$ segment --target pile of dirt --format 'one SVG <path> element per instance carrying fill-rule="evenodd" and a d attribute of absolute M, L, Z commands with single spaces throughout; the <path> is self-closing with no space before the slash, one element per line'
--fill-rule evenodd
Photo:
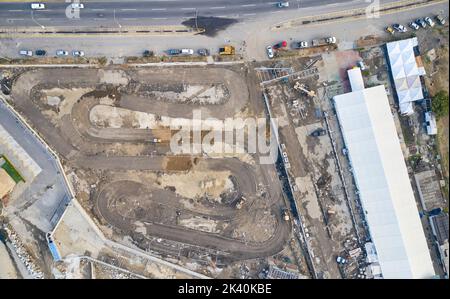
<path fill-rule="evenodd" d="M 167 171 L 189 171 L 193 166 L 193 162 L 191 157 L 189 156 L 166 156 L 163 163 L 163 168 Z"/>

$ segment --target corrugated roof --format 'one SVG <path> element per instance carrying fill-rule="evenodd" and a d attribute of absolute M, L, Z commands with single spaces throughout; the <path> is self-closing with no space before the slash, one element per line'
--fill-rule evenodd
<path fill-rule="evenodd" d="M 355 179 L 370 231 L 373 242 L 376 248 L 384 278 L 426 278 L 434 276 L 434 272 L 427 244 L 406 167 L 384 86 L 378 86 L 334 97 L 335 106 L 350 159 Z"/>

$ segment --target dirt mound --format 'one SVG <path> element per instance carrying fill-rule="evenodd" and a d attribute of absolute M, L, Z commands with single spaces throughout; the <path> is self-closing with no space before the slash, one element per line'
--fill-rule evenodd
<path fill-rule="evenodd" d="M 188 171 L 192 168 L 193 164 L 192 158 L 189 156 L 166 156 L 163 163 L 163 168 L 168 171 Z"/>

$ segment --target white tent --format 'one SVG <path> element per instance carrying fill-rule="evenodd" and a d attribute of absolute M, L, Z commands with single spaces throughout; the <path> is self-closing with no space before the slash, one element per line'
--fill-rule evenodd
<path fill-rule="evenodd" d="M 386 44 L 392 76 L 394 80 L 394 83 L 398 98 L 401 113 L 408 115 L 413 113 L 412 102 L 414 101 L 423 99 L 422 87 L 419 76 L 425 74 L 423 67 L 418 67 L 414 52 L 414 47 L 418 45 L 417 37 L 408 39 L 392 42 Z"/>

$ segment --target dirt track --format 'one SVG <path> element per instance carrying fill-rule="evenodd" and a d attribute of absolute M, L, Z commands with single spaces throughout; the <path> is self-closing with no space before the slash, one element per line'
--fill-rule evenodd
<path fill-rule="evenodd" d="M 107 74 L 102 70 L 88 69 L 84 70 L 74 69 L 52 69 L 34 70 L 23 74 L 14 83 L 12 97 L 16 108 L 22 113 L 63 158 L 65 162 L 76 168 L 90 169 L 123 170 L 140 170 L 163 171 L 168 158 L 163 153 L 168 150 L 166 145 L 153 146 L 157 155 L 124 156 L 120 155 L 104 155 L 114 144 L 143 143 L 153 137 L 152 130 L 120 128 L 99 128 L 92 124 L 89 118 L 89 111 L 100 102 L 93 96 L 82 97 L 73 106 L 69 115 L 63 117 L 57 127 L 53 124 L 30 99 L 32 90 L 41 85 L 64 88 L 81 87 L 97 88 L 101 86 L 123 86 L 130 82 L 159 83 L 208 84 L 219 83 L 227 86 L 230 96 L 226 102 L 212 105 L 197 105 L 160 102 L 148 98 L 117 92 L 116 105 L 127 109 L 177 117 L 191 117 L 193 107 L 202 109 L 202 117 L 213 117 L 220 118 L 231 117 L 243 109 L 250 96 L 243 77 L 231 70 L 220 68 L 163 68 L 157 69 L 135 70 L 125 73 L 121 71 L 114 71 Z M 251 166 L 235 158 L 207 159 L 199 157 L 200 161 L 206 164 L 210 170 L 228 170 L 236 178 L 238 191 L 251 201 L 260 200 L 256 194 L 258 184 L 267 185 L 272 214 L 276 215 L 277 225 L 271 238 L 261 243 L 250 243 L 211 233 L 158 223 L 137 215 L 131 218 L 122 215 L 108 205 L 120 198 L 128 198 L 124 188 L 119 188 L 124 182 L 106 185 L 98 192 L 95 205 L 98 213 L 111 225 L 123 231 L 133 231 L 135 221 L 147 222 L 146 229 L 148 235 L 219 250 L 230 253 L 233 259 L 246 259 L 272 255 L 281 250 L 286 242 L 291 228 L 288 222 L 281 221 L 281 211 L 283 204 L 281 190 L 273 167 L 256 165 Z M 235 208 L 224 206 L 213 210 L 203 216 L 220 219 L 246 216 L 242 212 L 237 217 Z M 169 192 L 165 192 L 163 198 L 173 199 Z M 137 182 L 136 190 L 142 190 L 142 183 Z M 124 81 L 117 85 L 117 81 Z"/>

